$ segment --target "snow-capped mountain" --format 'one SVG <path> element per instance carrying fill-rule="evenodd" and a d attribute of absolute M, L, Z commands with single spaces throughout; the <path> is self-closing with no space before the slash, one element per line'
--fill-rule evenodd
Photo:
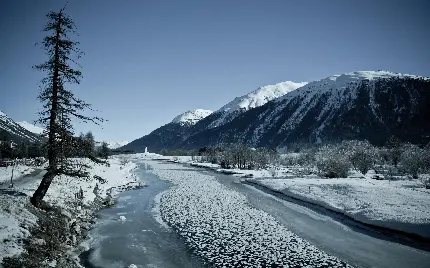
<path fill-rule="evenodd" d="M 254 146 L 286 146 L 292 143 L 313 143 L 335 141 L 345 139 L 366 139 L 376 144 L 383 144 L 392 135 L 411 142 L 424 142 L 430 135 L 430 126 L 427 122 L 430 117 L 430 79 L 413 75 L 401 74 L 384 71 L 361 71 L 332 76 L 310 83 L 264 105 L 247 111 L 228 123 L 217 128 L 207 129 L 189 137 L 179 147 L 197 147 L 222 143 L 233 143 L 242 142 Z"/>
<path fill-rule="evenodd" d="M 21 121 L 23 122 L 17 122 L 20 126 L 33 133 L 40 135 L 45 131 L 45 129 L 39 126 L 37 126 L 33 124 L 29 123 L 25 121 Z"/>
<path fill-rule="evenodd" d="M 15 142 L 37 142 L 41 141 L 42 137 L 41 136 L 30 131 L 23 127 L 19 124 L 14 121 L 1 111 L 0 112 L 0 140 L 11 140 Z"/>
<path fill-rule="evenodd" d="M 290 92 L 307 84 L 306 82 L 298 82 L 300 83 L 288 81 L 284 82 L 278 83 L 277 84 L 260 87 L 258 89 L 240 97 L 237 97 L 232 101 L 225 105 L 215 112 L 216 118 L 212 119 L 212 121 L 207 128 L 213 128 L 227 123 L 231 121 L 240 114 L 250 109 L 258 107 L 263 105 L 270 101 L 280 97 Z"/>
<path fill-rule="evenodd" d="M 263 105 L 267 102 L 282 96 L 306 84 L 305 82 L 299 83 L 288 81 L 272 85 L 268 85 L 260 88 L 250 93 L 235 99 L 222 107 L 215 112 L 200 109 L 188 111 L 174 118 L 171 123 L 163 126 L 155 130 L 149 134 L 141 138 L 136 140 L 125 146 L 120 148 L 122 150 L 131 150 L 139 152 L 144 150 L 146 146 L 152 151 L 176 147 L 184 141 L 190 136 L 210 128 L 218 127 L 227 123 L 233 120 L 238 116 L 250 109 Z"/>
<path fill-rule="evenodd" d="M 191 110 L 181 114 L 176 117 L 172 120 L 172 123 L 178 123 L 182 125 L 186 124 L 187 125 L 193 125 L 195 124 L 202 119 L 210 115 L 213 111 L 209 110 L 199 109 L 195 109 L 197 110 Z"/>
<path fill-rule="evenodd" d="M 151 132 L 151 133 L 133 141 L 117 149 L 125 151 L 130 150 L 137 152 L 144 152 L 146 146 L 152 153 L 167 148 L 172 148 L 177 144 L 182 142 L 192 134 L 191 130 L 195 124 L 212 113 L 212 111 L 200 109 L 188 111 L 177 116 L 169 123 Z"/>
<path fill-rule="evenodd" d="M 270 86 L 262 87 L 244 96 L 235 99 L 218 110 L 192 124 L 181 124 L 176 120 L 121 148 L 136 151 L 143 151 L 146 146 L 151 150 L 159 150 L 165 148 L 196 148 L 223 143 L 245 143 L 255 147 L 263 146 L 280 147 L 295 143 L 315 143 L 339 141 L 345 139 L 366 139 L 375 144 L 384 144 L 389 137 L 394 135 L 405 141 L 420 143 L 429 142 L 430 126 L 427 122 L 430 115 L 430 78 L 384 71 L 358 71 L 329 77 L 309 83 L 300 83 L 286 82 Z"/>

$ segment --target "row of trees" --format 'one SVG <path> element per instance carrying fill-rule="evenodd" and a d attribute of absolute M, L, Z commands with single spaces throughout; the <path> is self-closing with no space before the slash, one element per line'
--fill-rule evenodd
<path fill-rule="evenodd" d="M 401 173 L 408 174 L 414 178 L 418 178 L 418 174 L 430 172 L 430 144 L 422 148 L 416 145 L 407 143 L 403 144 L 398 139 L 390 139 L 386 146 L 381 148 L 375 147 L 366 141 L 359 141 L 355 140 L 349 141 L 345 141 L 339 144 L 327 145 L 317 148 L 303 150 L 300 154 L 294 155 L 287 155 L 283 160 L 283 164 L 288 165 L 300 165 L 310 167 L 316 167 L 320 174 L 329 177 L 346 177 L 349 170 L 352 168 L 363 174 L 365 174 L 376 166 L 387 169 L 389 173 Z"/>
<path fill-rule="evenodd" d="M 270 165 L 279 162 L 279 155 L 276 150 L 264 148 L 250 148 L 242 144 L 234 144 L 230 145 L 226 145 L 214 147 L 204 147 L 197 151 L 192 157 L 201 161 L 220 164 L 222 168 L 257 169 L 267 168 Z"/>
<path fill-rule="evenodd" d="M 408 174 L 414 178 L 418 178 L 418 175 L 430 171 L 430 144 L 423 148 L 409 143 L 405 144 L 401 143 L 398 139 L 392 138 L 385 147 L 379 148 L 374 146 L 367 141 L 361 141 L 355 140 L 347 141 L 337 144 L 325 145 L 318 148 L 313 147 L 304 150 L 300 153 L 287 154 L 281 157 L 277 151 L 264 148 L 250 148 L 242 144 L 234 145 L 201 148 L 199 151 L 194 151 L 193 156 L 194 160 L 219 164 L 224 168 L 257 169 L 266 168 L 281 165 L 289 166 L 298 165 L 317 171 L 320 175 L 328 177 L 346 177 L 350 169 L 355 169 L 364 175 L 371 169 L 385 167 L 391 174 L 398 173 Z"/>
<path fill-rule="evenodd" d="M 0 159 L 25 158 L 30 158 L 39 157 L 44 155 L 43 151 L 43 147 L 41 143 L 30 143 L 22 142 L 18 144 L 14 143 L 11 141 L 0 141 Z"/>
<path fill-rule="evenodd" d="M 61 152 L 64 157 L 75 157 L 98 156 L 106 159 L 110 153 L 107 142 L 103 142 L 100 146 L 96 148 L 96 144 L 92 133 L 90 132 L 85 134 L 81 133 L 78 137 L 71 136 L 67 137 L 62 137 L 63 141 L 64 141 L 61 147 Z M 0 159 L 29 158 L 47 156 L 47 146 L 45 143 L 37 142 L 32 143 L 28 142 L 15 143 L 9 140 L 4 141 L 0 141 Z"/>

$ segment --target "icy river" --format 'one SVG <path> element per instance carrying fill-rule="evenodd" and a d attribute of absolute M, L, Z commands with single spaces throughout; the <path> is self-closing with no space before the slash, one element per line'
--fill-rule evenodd
<path fill-rule="evenodd" d="M 290 267 L 348 267 L 349 265 L 357 267 L 430 267 L 430 252 L 426 249 L 395 237 L 388 233 L 384 233 L 351 223 L 327 212 L 278 198 L 240 182 L 237 178 L 175 164 L 149 161 L 139 165 L 138 175 L 148 186 L 144 188 L 121 193 L 114 207 L 101 210 L 96 225 L 91 231 L 92 249 L 84 254 L 83 263 L 86 267 L 127 267 L 131 264 L 141 267 L 203 267 L 207 266 L 224 267 L 281 267 L 286 264 Z M 119 220 L 121 216 L 125 217 L 124 221 Z M 159 212 L 163 213 L 163 221 Z"/>
<path fill-rule="evenodd" d="M 162 222 L 158 207 L 158 200 L 161 194 L 173 185 L 148 172 L 150 166 L 146 164 L 141 164 L 137 172 L 142 181 L 148 186 L 140 189 L 124 192 L 119 195 L 114 207 L 101 210 L 96 225 L 91 232 L 92 242 L 92 249 L 84 255 L 83 263 L 85 267 L 116 268 L 122 268 L 134 264 L 140 267 L 179 267 L 189 268 L 196 267 L 203 267 L 201 262 L 189 252 L 182 238 Z M 119 220 L 120 216 L 125 216 L 125 221 Z"/>

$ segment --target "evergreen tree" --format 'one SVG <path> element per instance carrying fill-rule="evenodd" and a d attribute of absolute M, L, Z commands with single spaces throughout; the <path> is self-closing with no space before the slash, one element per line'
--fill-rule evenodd
<path fill-rule="evenodd" d="M 109 147 L 108 149 L 108 144 L 105 142 L 103 142 L 101 146 L 99 154 L 101 158 L 107 159 L 109 155 L 110 151 Z"/>
<path fill-rule="evenodd" d="M 81 110 L 91 109 L 90 105 L 77 98 L 72 91 L 65 88 L 65 84 L 79 84 L 82 72 L 70 65 L 78 66 L 72 58 L 74 53 L 78 59 L 82 54 L 77 47 L 78 43 L 69 39 L 69 35 L 75 33 L 75 26 L 70 17 L 65 14 L 64 8 L 57 12 L 51 12 L 47 14 L 48 22 L 43 30 L 50 34 L 43 39 L 42 45 L 48 57 L 47 61 L 39 65 L 34 66 L 35 69 L 45 72 L 47 76 L 42 79 L 40 93 L 38 97 L 43 104 L 43 109 L 40 113 L 39 122 L 45 126 L 48 132 L 47 156 L 49 163 L 47 170 L 39 186 L 33 195 L 31 201 L 33 205 L 39 206 L 49 187 L 55 176 L 62 174 L 77 177 L 84 177 L 89 176 L 84 167 L 77 167 L 77 163 L 67 158 L 74 152 L 69 148 L 77 146 L 76 140 L 73 136 L 73 128 L 71 122 L 73 117 L 85 122 L 91 121 L 98 124 L 102 119 L 95 117 L 88 117 L 81 114 Z"/>
<path fill-rule="evenodd" d="M 93 135 L 91 131 L 89 132 L 87 132 L 85 136 L 86 152 L 85 152 L 87 156 L 89 155 L 93 155 L 95 150 L 95 140 Z"/>

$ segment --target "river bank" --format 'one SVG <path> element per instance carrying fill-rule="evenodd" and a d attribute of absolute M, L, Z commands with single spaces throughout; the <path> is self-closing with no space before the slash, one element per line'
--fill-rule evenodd
<path fill-rule="evenodd" d="M 79 245 L 87 236 L 89 231 L 94 223 L 95 214 L 100 208 L 111 205 L 116 195 L 120 192 L 142 186 L 142 182 L 138 181 L 134 173 L 136 164 L 131 161 L 129 156 L 113 156 L 108 161 L 109 165 L 96 164 L 88 162 L 91 166 L 89 179 L 79 179 L 63 176 L 55 179 L 51 185 L 44 199 L 46 206 L 42 209 L 34 208 L 29 201 L 29 198 L 37 187 L 41 179 L 41 174 L 11 190 L 3 190 L 0 194 L 0 238 L 2 242 L 0 248 L 0 255 L 3 259 L 2 267 L 20 267 L 24 264 L 28 267 L 80 267 L 78 255 L 83 249 Z M 77 193 L 82 193 L 82 198 L 77 198 Z"/>

